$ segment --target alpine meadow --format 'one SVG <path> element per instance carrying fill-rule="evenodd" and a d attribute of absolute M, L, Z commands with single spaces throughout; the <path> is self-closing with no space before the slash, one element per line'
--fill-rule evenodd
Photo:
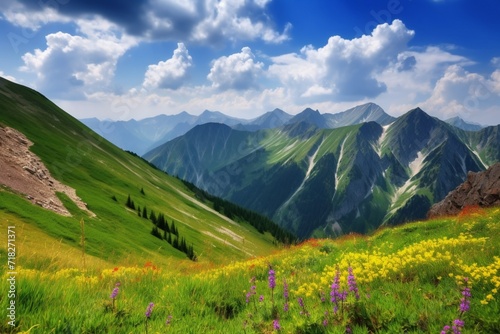
<path fill-rule="evenodd" d="M 496 333 L 500 327 L 499 313 L 500 265 L 500 209 L 467 206 L 458 215 L 370 229 L 366 234 L 347 233 L 333 239 L 297 238 L 295 230 L 284 224 L 277 225 L 266 216 L 217 197 L 191 183 L 169 175 L 134 153 L 121 150 L 66 113 L 38 92 L 0 78 L 0 116 L 2 172 L 2 186 L 0 190 L 0 228 L 12 237 L 0 247 L 0 255 L 10 266 L 1 266 L 1 307 L 7 315 L 0 325 L 1 333 L 391 333 Z M 384 130 L 374 122 L 326 130 L 320 130 L 299 124 L 284 126 L 280 132 L 235 132 L 232 136 L 251 143 L 253 133 L 275 150 L 271 155 L 255 153 L 245 166 L 245 176 L 257 172 L 253 164 L 266 159 L 276 161 L 300 161 L 320 150 L 339 152 L 355 144 L 354 139 L 368 140 L 364 149 L 385 149 L 370 146 L 370 136 Z M 291 134 L 304 139 L 293 152 L 284 138 Z M 228 156 L 246 151 L 237 141 L 234 148 L 213 151 Z M 198 129 L 213 128 L 215 135 L 233 130 L 208 123 Z M 215 157 L 207 163 L 214 171 L 227 161 Z M 335 162 L 335 152 L 330 159 L 333 170 L 347 168 Z M 407 115 L 426 117 L 420 110 Z M 305 173 L 318 174 L 310 166 Z M 480 156 L 470 161 L 479 165 Z M 396 132 L 388 130 L 388 138 Z"/>

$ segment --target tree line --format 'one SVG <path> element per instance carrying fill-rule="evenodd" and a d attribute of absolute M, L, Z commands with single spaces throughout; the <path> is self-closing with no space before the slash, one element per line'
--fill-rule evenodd
<path fill-rule="evenodd" d="M 156 214 L 154 209 L 148 210 L 146 206 L 141 207 L 136 205 L 129 194 L 125 205 L 132 210 L 136 210 L 139 217 L 150 220 L 153 225 L 151 232 L 152 235 L 160 239 L 166 241 L 175 248 L 186 254 L 189 259 L 196 262 L 197 258 L 192 245 L 188 245 L 185 238 L 180 236 L 179 231 L 172 219 L 170 224 L 163 213 Z M 141 187 L 141 193 L 145 194 L 143 189 Z"/>

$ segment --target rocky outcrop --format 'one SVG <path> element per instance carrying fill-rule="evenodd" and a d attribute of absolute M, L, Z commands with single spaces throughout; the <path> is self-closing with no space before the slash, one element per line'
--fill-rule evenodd
<path fill-rule="evenodd" d="M 70 216 L 70 212 L 65 208 L 63 204 L 57 196 L 56 192 L 64 193 L 81 209 L 88 212 L 91 217 L 96 215 L 88 210 L 85 203 L 76 195 L 76 190 L 61 183 L 52 177 L 49 171 L 39 157 L 28 149 L 34 144 L 20 132 L 10 127 L 4 127 L 0 125 L 0 186 L 6 186 L 12 190 L 23 194 L 29 201 L 46 209 L 51 210 L 61 215 Z"/>
<path fill-rule="evenodd" d="M 467 176 L 467 180 L 451 192 L 440 202 L 432 206 L 428 214 L 430 218 L 438 216 L 455 215 L 459 213 L 464 207 L 475 205 L 482 207 L 487 207 L 500 205 L 500 163 L 496 163 L 485 171 L 476 173 L 469 172 Z"/>

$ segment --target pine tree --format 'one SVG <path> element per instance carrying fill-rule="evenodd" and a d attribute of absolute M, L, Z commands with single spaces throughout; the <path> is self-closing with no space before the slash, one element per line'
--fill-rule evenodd
<path fill-rule="evenodd" d="M 145 195 L 144 189 L 141 187 L 141 191 L 140 191 L 142 195 Z"/>
<path fill-rule="evenodd" d="M 160 239 L 162 239 L 162 237 L 157 227 L 155 226 L 153 226 L 151 233 L 154 236 Z"/>
<path fill-rule="evenodd" d="M 175 223 L 172 219 L 172 222 L 170 228 L 171 233 L 177 236 L 178 238 L 179 234 L 178 231 L 175 225 Z"/>
<path fill-rule="evenodd" d="M 146 219 L 148 218 L 147 209 L 145 205 L 142 212 L 142 217 Z"/>
<path fill-rule="evenodd" d="M 153 224 L 156 225 L 157 225 L 157 219 L 154 211 L 152 209 L 149 217 Z"/>
<path fill-rule="evenodd" d="M 137 213 L 140 218 L 141 216 L 141 210 L 139 205 L 137 208 Z"/>

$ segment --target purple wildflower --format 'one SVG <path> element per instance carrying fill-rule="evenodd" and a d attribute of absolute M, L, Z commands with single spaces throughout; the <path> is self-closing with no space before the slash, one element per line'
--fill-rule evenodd
<path fill-rule="evenodd" d="M 324 319 L 322 323 L 324 327 L 327 327 L 328 325 L 328 317 L 329 313 L 330 312 L 326 311 L 324 313 Z"/>
<path fill-rule="evenodd" d="M 170 315 L 167 317 L 166 324 L 167 326 L 171 324 L 171 321 L 173 317 L 174 316 Z"/>
<path fill-rule="evenodd" d="M 467 285 L 468 281 L 468 279 L 466 276 L 464 279 L 465 285 L 462 291 L 462 297 L 460 305 L 460 310 L 461 314 L 465 313 L 466 312 L 470 309 L 470 303 L 471 293 L 470 289 Z"/>
<path fill-rule="evenodd" d="M 440 334 L 447 334 L 450 329 L 450 327 L 451 326 L 447 325 L 445 327 L 444 325 L 442 332 L 441 330 Z"/>
<path fill-rule="evenodd" d="M 117 287 L 115 287 L 112 291 L 111 296 L 110 294 L 110 298 L 114 300 L 117 296 L 119 292 L 119 288 Z"/>
<path fill-rule="evenodd" d="M 246 295 L 246 303 L 249 303 L 250 301 L 251 296 L 255 295 L 256 293 L 256 286 L 254 285 L 252 285 L 249 292 Z"/>
<path fill-rule="evenodd" d="M 355 296 L 356 300 L 360 298 L 358 289 L 353 272 L 353 271 L 352 267 L 349 267 L 348 270 L 348 281 L 349 291 L 353 292 Z"/>
<path fill-rule="evenodd" d="M 331 297 L 331 301 L 334 305 L 334 313 L 337 313 L 338 309 L 339 302 L 343 301 L 344 300 L 346 296 L 346 292 L 341 292 L 340 289 L 340 272 L 337 268 L 336 274 L 334 278 L 334 281 L 331 286 L 331 290 L 330 295 Z"/>
<path fill-rule="evenodd" d="M 325 293 L 324 291 L 320 291 L 320 299 L 323 304 L 326 300 Z"/>
<path fill-rule="evenodd" d="M 110 296 L 111 299 L 115 299 L 117 296 L 119 292 L 119 286 L 121 285 L 118 281 L 115 285 L 115 287 L 112 291 L 111 295 Z"/>
<path fill-rule="evenodd" d="M 461 334 L 461 330 L 464 326 L 465 324 L 463 320 L 459 319 L 455 319 L 453 322 L 453 324 L 452 329 L 454 334 Z"/>
<path fill-rule="evenodd" d="M 274 330 L 279 331 L 281 330 L 281 325 L 280 327 L 279 321 L 280 320 L 277 319 L 273 320 L 273 326 Z"/>
<path fill-rule="evenodd" d="M 260 295 L 259 300 L 259 302 L 263 302 L 264 300 L 264 295 Z"/>
<path fill-rule="evenodd" d="M 151 316 L 154 305 L 155 304 L 151 302 L 148 306 L 145 313 L 146 318 L 148 318 L 148 320 Z"/>
<path fill-rule="evenodd" d="M 268 274 L 268 278 L 269 286 L 271 290 L 275 290 L 274 289 L 276 285 L 275 276 L 275 272 L 270 265 L 270 269 Z"/>
<path fill-rule="evenodd" d="M 298 303 L 301 309 L 300 314 L 302 315 L 309 316 L 309 312 L 306 309 L 303 298 L 299 297 L 298 299 Z"/>
<path fill-rule="evenodd" d="M 352 332 L 351 328 L 348 326 L 346 326 L 345 333 L 347 334 L 351 334 Z"/>

